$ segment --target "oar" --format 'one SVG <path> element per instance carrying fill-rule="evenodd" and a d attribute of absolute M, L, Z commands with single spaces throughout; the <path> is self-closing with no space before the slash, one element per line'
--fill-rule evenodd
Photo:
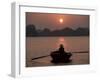
<path fill-rule="evenodd" d="M 89 53 L 89 51 L 79 51 L 77 52 L 70 52 L 73 53 Z"/>
<path fill-rule="evenodd" d="M 46 55 L 38 57 L 31 59 L 34 60 L 46 57 L 51 56 L 49 55 Z M 89 53 L 89 51 L 80 51 L 76 52 L 70 52 L 72 53 L 76 53 L 74 54 L 79 53 Z"/>
<path fill-rule="evenodd" d="M 38 59 L 50 56 L 51 55 L 44 55 L 46 56 L 42 56 L 31 59 L 33 60 Z"/>

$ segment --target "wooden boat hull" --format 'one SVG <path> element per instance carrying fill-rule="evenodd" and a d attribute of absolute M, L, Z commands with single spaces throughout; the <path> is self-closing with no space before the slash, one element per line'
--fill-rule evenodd
<path fill-rule="evenodd" d="M 71 61 L 70 57 L 73 55 L 69 52 L 67 54 L 66 52 L 62 53 L 63 54 L 56 52 L 52 52 L 50 55 L 52 59 L 52 62 L 55 63 L 63 63 L 70 62 Z"/>

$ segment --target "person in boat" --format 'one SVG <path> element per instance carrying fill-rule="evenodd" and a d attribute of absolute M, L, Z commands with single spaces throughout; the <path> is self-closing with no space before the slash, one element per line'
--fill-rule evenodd
<path fill-rule="evenodd" d="M 58 51 L 60 54 L 65 53 L 63 44 L 60 44 L 60 47 Z"/>
<path fill-rule="evenodd" d="M 52 53 L 63 54 L 63 55 L 66 54 L 69 56 L 73 56 L 72 55 L 70 52 L 66 52 L 64 49 L 64 48 L 63 44 L 60 44 L 60 46 L 58 50 L 57 51 L 53 51 Z"/>
<path fill-rule="evenodd" d="M 66 53 L 64 49 L 64 48 L 63 44 L 60 44 L 60 46 L 58 50 L 57 51 L 53 51 L 53 53 L 57 53 L 61 54 Z"/>
<path fill-rule="evenodd" d="M 63 44 L 60 44 L 60 47 L 58 51 L 59 54 L 67 54 L 67 56 L 71 56 L 73 55 L 69 52 L 66 52 L 64 49 L 64 48 Z"/>

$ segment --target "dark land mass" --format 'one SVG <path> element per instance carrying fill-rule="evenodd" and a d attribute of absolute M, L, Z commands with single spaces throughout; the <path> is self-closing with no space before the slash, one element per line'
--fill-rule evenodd
<path fill-rule="evenodd" d="M 48 36 L 54 37 L 52 36 L 89 36 L 89 28 L 80 28 L 80 27 L 74 30 L 70 28 L 66 27 L 62 29 L 58 30 L 55 30 L 51 31 L 50 29 L 46 28 L 42 29 L 44 30 L 40 30 L 36 29 L 36 26 L 34 25 L 27 25 L 26 28 L 26 37 L 43 37 L 41 36 L 47 37 L 45 36 L 49 37 Z"/>

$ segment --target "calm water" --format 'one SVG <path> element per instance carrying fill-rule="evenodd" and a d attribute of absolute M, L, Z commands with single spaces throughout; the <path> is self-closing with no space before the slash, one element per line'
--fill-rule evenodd
<path fill-rule="evenodd" d="M 41 66 L 45 66 L 56 65 L 50 62 L 51 61 L 51 57 L 50 56 L 48 57 L 43 58 L 31 61 L 33 60 L 30 59 L 37 57 L 45 55 L 50 54 L 51 51 L 54 51 L 58 49 L 60 44 L 63 44 L 65 49 L 65 51 L 75 52 L 76 51 L 89 51 L 89 37 L 27 37 L 26 40 L 26 66 L 28 67 Z M 89 53 L 71 53 L 73 54 L 72 58 L 72 62 L 68 63 L 64 63 L 62 64 L 67 65 L 82 64 L 89 64 Z"/>

